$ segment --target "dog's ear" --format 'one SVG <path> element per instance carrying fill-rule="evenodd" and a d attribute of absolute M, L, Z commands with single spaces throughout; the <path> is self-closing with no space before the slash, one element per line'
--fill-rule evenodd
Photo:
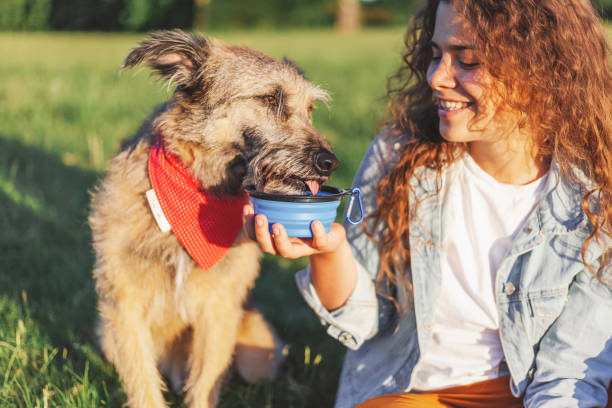
<path fill-rule="evenodd" d="M 156 71 L 159 75 L 180 87 L 191 87 L 197 84 L 199 78 L 198 74 L 199 70 L 204 64 L 209 54 L 210 42 L 206 38 L 190 35 L 180 30 L 162 31 L 152 33 L 148 39 L 140 43 L 138 47 L 132 50 L 123 63 L 121 69 L 133 67 L 143 62 Z"/>

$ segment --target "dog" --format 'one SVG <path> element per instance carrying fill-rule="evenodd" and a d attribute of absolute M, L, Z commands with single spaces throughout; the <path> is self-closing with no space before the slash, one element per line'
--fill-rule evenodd
<path fill-rule="evenodd" d="M 281 62 L 255 50 L 180 31 L 154 32 L 127 55 L 123 69 L 145 64 L 176 88 L 171 99 L 156 109 L 133 138 L 127 141 L 107 165 L 106 174 L 92 193 L 90 222 L 96 259 L 93 272 L 98 300 L 100 342 L 104 355 L 115 366 L 132 408 L 167 407 L 163 395 L 167 381 L 173 389 L 185 393 L 185 401 L 191 408 L 214 407 L 218 402 L 221 383 L 234 355 L 238 371 L 248 382 L 272 378 L 279 365 L 282 343 L 260 313 L 248 305 L 247 297 L 259 272 L 260 249 L 242 230 L 242 207 L 246 202 L 245 189 L 278 194 L 315 193 L 339 164 L 327 139 L 313 127 L 311 116 L 315 101 L 327 101 L 327 92 L 309 82 L 296 64 L 285 58 Z M 198 234 L 207 229 L 204 239 L 213 250 L 189 247 L 190 233 Z M 183 196 L 167 186 L 180 179 L 177 189 L 187 189 Z M 179 213 L 166 213 L 171 202 Z M 184 206 L 190 207 L 187 215 L 180 213 Z M 178 232 L 188 230 L 187 239 Z M 210 211 L 205 208 L 211 201 L 214 205 Z"/>

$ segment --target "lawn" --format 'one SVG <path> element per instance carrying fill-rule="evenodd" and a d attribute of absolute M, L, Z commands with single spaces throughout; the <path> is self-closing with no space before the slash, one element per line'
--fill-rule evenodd
<path fill-rule="evenodd" d="M 96 300 L 91 273 L 93 259 L 87 217 L 90 193 L 121 140 L 131 135 L 156 104 L 168 98 L 169 90 L 149 75 L 147 69 L 117 72 L 123 58 L 145 35 L 44 33 L 28 34 L 0 33 L 0 49 L 4 51 L 0 64 L 0 112 L 0 407 L 120 407 L 126 400 L 113 367 L 104 361 L 95 341 Z M 226 42 L 246 44 L 280 58 L 286 55 L 298 63 L 312 81 L 328 89 L 334 98 L 329 108 L 320 105 L 314 116 L 315 125 L 329 138 L 342 164 L 329 184 L 348 187 L 360 159 L 379 126 L 377 122 L 384 110 L 386 77 L 400 64 L 402 29 L 370 30 L 354 36 L 341 36 L 329 31 L 253 32 L 223 32 L 213 34 Z M 266 257 L 254 292 L 266 316 L 287 343 L 287 357 L 277 381 L 251 386 L 231 374 L 224 388 L 220 407 L 332 407 L 344 349 L 324 333 L 319 323 L 297 293 L 292 274 L 305 265 L 304 259 L 292 262 Z M 179 396 L 167 394 L 174 407 L 183 406 Z"/>

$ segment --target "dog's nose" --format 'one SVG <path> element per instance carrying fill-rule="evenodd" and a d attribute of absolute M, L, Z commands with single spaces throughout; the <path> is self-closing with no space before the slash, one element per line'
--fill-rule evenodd
<path fill-rule="evenodd" d="M 339 165 L 339 161 L 334 154 L 326 150 L 323 150 L 315 154 L 314 160 L 314 164 L 315 168 L 321 175 L 326 176 L 330 175 Z"/>

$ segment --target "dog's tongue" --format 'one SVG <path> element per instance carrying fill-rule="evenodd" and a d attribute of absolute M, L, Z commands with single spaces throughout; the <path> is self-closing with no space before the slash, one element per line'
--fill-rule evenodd
<path fill-rule="evenodd" d="M 311 192 L 314 197 L 318 192 L 320 187 L 318 181 L 314 180 L 306 180 L 308 181 L 304 181 L 307 186 Z"/>

